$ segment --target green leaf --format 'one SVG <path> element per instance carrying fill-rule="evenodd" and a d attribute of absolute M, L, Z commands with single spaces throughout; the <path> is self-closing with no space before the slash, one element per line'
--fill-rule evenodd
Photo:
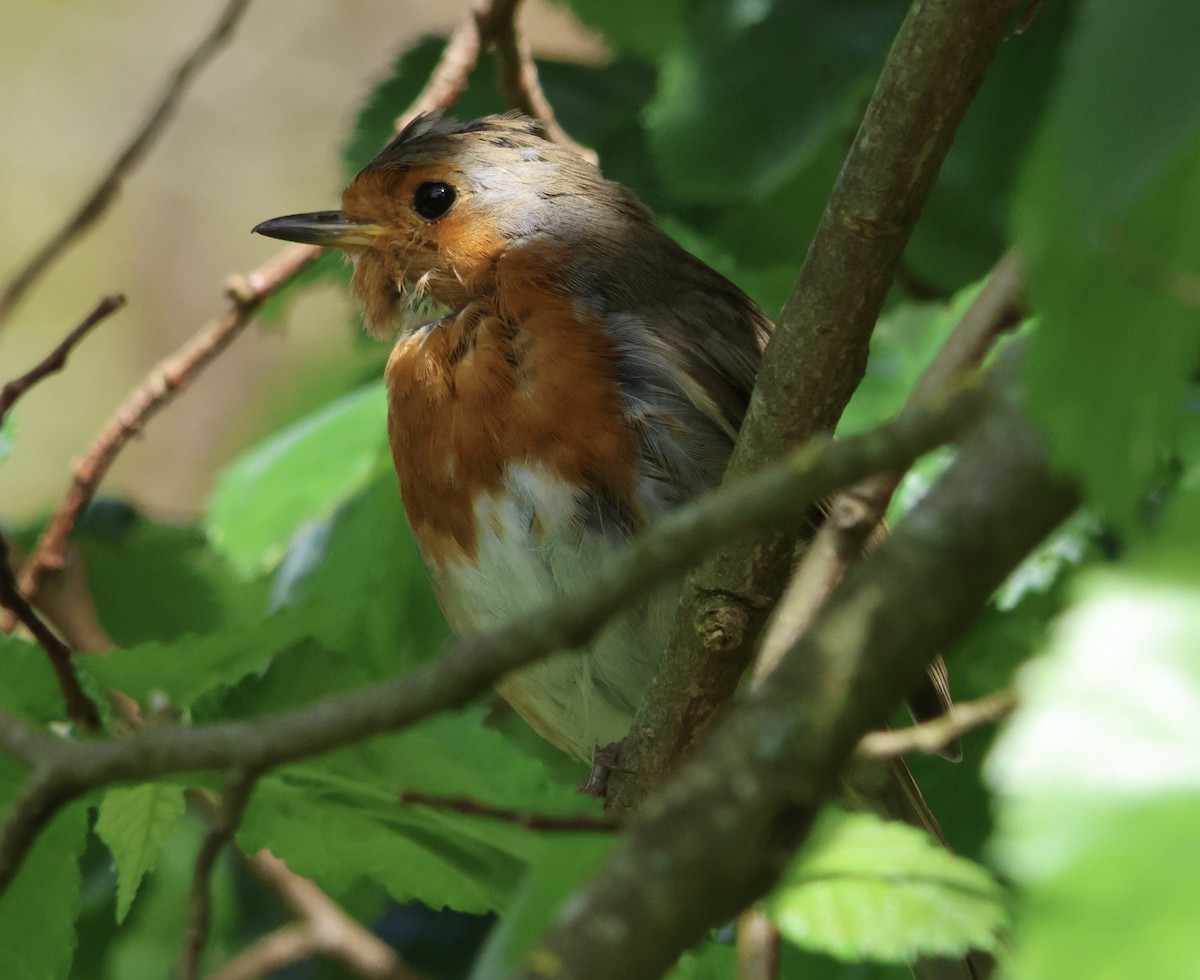
<path fill-rule="evenodd" d="M 106 687 L 117 689 L 144 704 L 153 694 L 160 693 L 176 708 L 188 708 L 203 696 L 235 683 L 247 675 L 260 672 L 281 652 L 302 645 L 310 636 L 312 624 L 306 616 L 295 612 L 284 611 L 258 623 L 205 635 L 185 637 L 172 643 L 148 643 L 111 653 L 103 657 L 90 657 L 79 661 L 80 671 Z"/>
<path fill-rule="evenodd" d="M 1031 411 L 1046 430 L 1055 462 L 1081 476 L 1092 499 L 1116 522 L 1128 526 L 1140 499 L 1176 441 L 1185 411 L 1184 396 L 1200 344 L 1200 326 L 1187 285 L 1200 267 L 1200 230 L 1192 217 L 1200 207 L 1200 81 L 1181 45 L 1200 30 L 1200 7 L 1189 0 L 1162 0 L 1132 8 L 1115 0 L 1093 0 L 1085 5 L 1043 128 L 1022 178 L 1013 224 L 1030 263 L 1029 294 L 1042 321 L 1026 366 Z"/>
<path fill-rule="evenodd" d="M 382 384 L 373 384 L 337 400 L 278 433 L 240 457 L 225 470 L 208 507 L 207 526 L 210 540 L 245 572 L 258 571 L 278 563 L 291 536 L 304 524 L 327 518 L 337 506 L 363 487 L 378 465 L 386 447 L 386 397 Z"/>
<path fill-rule="evenodd" d="M 15 415 L 10 412 L 0 423 L 0 464 L 6 461 L 10 455 L 15 442 L 16 432 Z"/>
<path fill-rule="evenodd" d="M 511 823 L 425 806 L 400 804 L 400 794 L 406 790 L 472 799 L 525 812 L 568 814 L 598 812 L 597 801 L 577 795 L 572 784 L 555 784 L 542 763 L 527 756 L 503 736 L 485 726 L 483 709 L 440 715 L 406 731 L 281 769 L 260 781 L 239 833 L 240 844 L 251 849 L 268 846 L 298 872 L 315 877 L 328 889 L 340 893 L 365 878 L 381 883 L 397 901 L 418 899 L 435 908 L 445 905 L 463 911 L 485 911 L 503 907 L 521 879 L 526 864 L 563 835 L 537 835 Z M 309 701 L 313 693 L 360 685 L 368 671 L 351 656 L 306 647 L 279 659 L 261 680 L 246 680 L 225 703 L 232 717 L 256 716 Z"/>
<path fill-rule="evenodd" d="M 95 831 L 112 852 L 118 878 L 116 920 L 119 925 L 125 920 L 144 875 L 155 868 L 164 842 L 171 833 L 186 807 L 183 786 L 148 783 L 133 787 L 108 789 L 100 806 Z"/>
<path fill-rule="evenodd" d="M 104 930 L 104 936 L 83 936 L 79 963 L 88 952 L 101 953 L 103 957 L 89 963 L 91 971 L 78 970 L 79 978 L 154 978 L 170 976 L 178 960 L 189 913 L 189 894 L 194 875 L 195 857 L 208 827 L 198 815 L 190 812 L 177 822 L 163 845 L 157 869 L 142 885 L 140 896 L 121 928 L 114 930 L 109 908 L 98 909 L 104 920 L 91 922 L 93 931 Z M 249 876 L 234 873 L 240 869 L 233 860 L 218 860 L 211 876 L 212 924 L 201 972 L 205 976 L 245 947 L 249 940 L 281 924 L 273 897 L 265 898 L 272 907 L 264 913 L 261 894 L 248 887 Z"/>
<path fill-rule="evenodd" d="M 149 641 L 169 641 L 188 634 L 209 632 L 261 617 L 266 605 L 265 585 L 236 575 L 230 565 L 207 545 L 203 533 L 195 527 L 168 526 L 145 519 L 127 505 L 106 499 L 90 507 L 74 539 L 83 553 L 88 574 L 88 584 L 101 622 L 117 645 L 127 647 Z"/>
<path fill-rule="evenodd" d="M 311 624 L 311 635 L 330 649 L 353 654 L 370 678 L 386 677 L 425 662 L 440 653 L 449 635 L 407 525 L 395 477 L 390 469 L 380 473 L 364 491 L 345 504 L 330 520 L 297 535 L 278 573 L 274 591 L 274 605 L 292 607 Z"/>
<path fill-rule="evenodd" d="M 7 635 L 0 635 L 0 709 L 31 723 L 44 723 L 65 718 L 65 707 L 62 694 L 45 651 L 29 642 Z"/>
<path fill-rule="evenodd" d="M 998 831 L 993 849 L 1002 867 L 1021 887 L 1017 918 L 1014 974 L 1034 980 L 1069 975 L 1108 980 L 1136 976 L 1173 980 L 1194 976 L 1200 957 L 1200 935 L 1193 926 L 1200 902 L 1200 841 L 1195 834 L 1200 812 L 1200 581 L 1194 565 L 1196 536 L 1172 547 L 1190 546 L 1193 560 L 1185 570 L 1152 545 L 1121 571 L 1094 572 L 1083 582 L 1078 603 L 1063 617 L 1047 654 L 1022 672 L 1021 705 L 995 749 L 986 772 L 999 795 Z"/>
<path fill-rule="evenodd" d="M 673 47 L 663 62 L 658 95 L 646 112 L 654 154 L 672 191 L 695 201 L 717 204 L 763 198 L 814 157 L 832 129 L 844 127 L 849 107 L 862 103 L 902 15 L 901 6 L 868 0 L 818 0 L 804 4 L 767 0 L 757 3 L 702 3 L 688 17 L 688 44 Z"/>
<path fill-rule="evenodd" d="M 41 833 L 16 876 L 0 899 L 0 976 L 10 980 L 64 980 L 69 975 L 76 943 L 75 922 L 80 906 L 81 877 L 79 863 L 86 839 L 87 825 L 87 806 L 75 802 L 59 813 Z"/>
<path fill-rule="evenodd" d="M 982 867 L 946 851 L 918 829 L 865 814 L 827 810 L 766 906 L 785 937 L 801 946 L 849 960 L 867 959 L 886 962 L 909 962 L 921 955 L 954 956 L 971 949 L 992 949 L 1005 919 L 1002 890 Z"/>
<path fill-rule="evenodd" d="M 713 942 L 707 942 L 697 948 L 683 954 L 667 976 L 666 980 L 726 980 L 737 975 L 737 951 L 731 946 Z"/>
<path fill-rule="evenodd" d="M 566 4 L 585 25 L 599 32 L 616 51 L 654 58 L 683 39 L 685 28 L 686 0 L 663 0 L 649 5 L 635 0 L 564 0 Z"/>
<path fill-rule="evenodd" d="M 559 833 L 543 835 L 541 844 L 515 894 L 506 906 L 498 926 L 491 931 L 471 973 L 472 980 L 483 980 L 508 975 L 523 959 L 533 967 L 554 962 L 549 953 L 535 948 L 535 944 L 565 902 L 600 866 L 616 842 L 614 835 Z M 704 973 L 691 973 L 684 976 L 701 978 Z M 552 970 L 539 971 L 553 974 Z"/>

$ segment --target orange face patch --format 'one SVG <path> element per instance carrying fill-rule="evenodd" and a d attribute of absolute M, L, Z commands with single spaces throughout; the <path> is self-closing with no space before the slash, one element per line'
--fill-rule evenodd
<path fill-rule="evenodd" d="M 372 326 L 379 327 L 394 314 L 396 289 L 399 284 L 420 285 L 440 303 L 454 308 L 492 287 L 497 260 L 508 242 L 486 213 L 481 213 L 462 173 L 451 165 L 427 165 L 395 170 L 368 170 L 358 176 L 343 193 L 343 212 L 353 220 L 370 221 L 388 229 L 373 246 L 358 253 L 353 288 Z M 413 208 L 414 194 L 423 183 L 436 181 L 448 184 L 456 193 L 455 203 L 445 215 L 433 221 L 422 217 Z"/>
<path fill-rule="evenodd" d="M 517 324 L 502 312 L 505 302 L 476 301 L 434 327 L 399 341 L 385 372 L 389 394 L 389 435 L 406 511 L 427 562 L 443 565 L 477 557 L 477 531 L 474 504 L 479 495 L 501 493 L 508 462 L 539 464 L 568 483 L 601 495 L 636 516 L 634 438 L 622 421 L 623 406 L 616 376 L 616 350 L 598 320 L 576 314 L 568 298 L 541 292 L 535 309 Z"/>

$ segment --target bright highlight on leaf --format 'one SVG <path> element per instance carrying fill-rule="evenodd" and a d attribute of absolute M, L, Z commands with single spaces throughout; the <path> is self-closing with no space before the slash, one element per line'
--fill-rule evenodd
<path fill-rule="evenodd" d="M 767 910 L 786 938 L 804 948 L 843 959 L 903 963 L 921 956 L 955 956 L 972 949 L 992 950 L 1005 920 L 1002 890 L 983 867 L 946 851 L 918 829 L 870 815 L 826 809 L 810 839 L 767 904 Z"/>
<path fill-rule="evenodd" d="M 207 525 L 211 541 L 245 572 L 257 572 L 273 566 L 283 555 L 290 537 L 304 524 L 328 517 L 342 502 L 365 485 L 386 451 L 386 399 L 382 385 L 373 384 L 343 397 L 289 427 L 250 450 L 227 468 L 210 503 Z"/>
<path fill-rule="evenodd" d="M 112 853 L 118 879 L 116 921 L 122 923 L 129 911 L 144 875 L 157 865 L 162 846 L 185 810 L 184 787 L 158 783 L 149 783 L 133 787 L 112 789 L 107 792 L 100 807 L 95 829 Z"/>
<path fill-rule="evenodd" d="M 1110 573 L 1093 576 L 1080 602 L 1065 616 L 1048 654 L 1023 672 L 1020 709 L 997 746 L 987 771 L 1001 799 L 996 847 L 998 859 L 1025 891 L 1015 936 L 1018 975 L 1033 980 L 1071 975 L 1106 980 L 1146 976 L 1161 980 L 1188 980 L 1200 962 L 1200 934 L 1194 924 L 1200 903 L 1200 729 L 1200 593 L 1195 569 L 1175 580 Z"/>

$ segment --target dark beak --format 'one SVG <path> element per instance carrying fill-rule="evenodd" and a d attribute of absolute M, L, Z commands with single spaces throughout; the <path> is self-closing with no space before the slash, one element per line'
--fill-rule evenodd
<path fill-rule="evenodd" d="M 384 229 L 373 223 L 356 221 L 348 218 L 342 211 L 322 211 L 318 212 L 282 216 L 262 222 L 253 228 L 251 232 L 282 240 L 325 246 L 371 246 Z"/>

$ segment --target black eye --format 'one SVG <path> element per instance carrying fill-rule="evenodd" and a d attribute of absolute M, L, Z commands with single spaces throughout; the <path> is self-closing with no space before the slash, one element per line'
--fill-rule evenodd
<path fill-rule="evenodd" d="M 435 220 L 443 216 L 449 210 L 456 200 L 456 192 L 454 188 L 446 183 L 438 181 L 427 181 L 420 184 L 415 190 L 413 200 L 413 208 L 422 217 L 429 220 Z"/>

